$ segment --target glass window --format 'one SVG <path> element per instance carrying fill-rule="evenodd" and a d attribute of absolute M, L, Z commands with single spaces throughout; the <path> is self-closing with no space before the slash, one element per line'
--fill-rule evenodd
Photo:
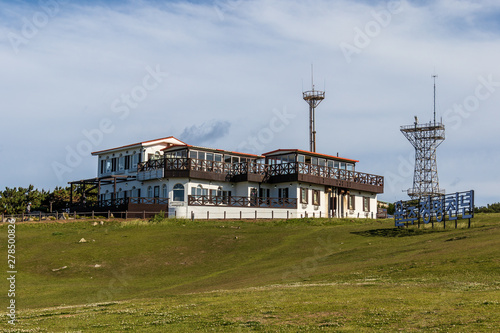
<path fill-rule="evenodd" d="M 320 191 L 318 190 L 313 190 L 313 205 L 320 205 Z"/>
<path fill-rule="evenodd" d="M 365 212 L 369 212 L 370 210 L 370 198 L 368 197 L 363 197 L 363 211 Z"/>
<path fill-rule="evenodd" d="M 348 171 L 354 171 L 354 164 L 348 163 L 346 165 Z"/>
<path fill-rule="evenodd" d="M 112 161 L 109 159 L 105 161 L 105 171 L 106 173 L 110 173 L 112 168 Z"/>
<path fill-rule="evenodd" d="M 222 155 L 220 154 L 215 154 L 215 161 L 220 162 L 222 161 Z"/>
<path fill-rule="evenodd" d="M 308 189 L 304 188 L 302 188 L 300 189 L 301 193 L 301 203 L 307 204 L 308 202 Z"/>
<path fill-rule="evenodd" d="M 155 186 L 154 189 L 154 198 L 159 198 L 160 194 L 160 186 Z"/>
<path fill-rule="evenodd" d="M 335 167 L 334 166 L 334 162 L 330 160 L 327 161 L 327 166 L 331 168 Z"/>
<path fill-rule="evenodd" d="M 194 195 L 192 196 L 196 195 L 196 187 L 192 187 L 191 190 L 191 195 Z"/>
<path fill-rule="evenodd" d="M 176 184 L 173 188 L 173 201 L 184 201 L 184 186 L 181 184 Z"/>
<path fill-rule="evenodd" d="M 203 189 L 201 185 L 198 185 L 196 189 L 196 195 L 202 195 L 203 193 L 202 194 Z"/>
<path fill-rule="evenodd" d="M 140 155 L 141 154 L 135 154 L 133 155 L 132 156 L 132 168 L 133 170 L 137 169 L 137 164 L 139 163 Z"/>
<path fill-rule="evenodd" d="M 239 157 L 234 157 L 234 155 L 231 159 L 231 162 L 234 163 L 239 163 Z"/>
<path fill-rule="evenodd" d="M 204 160 L 206 159 L 205 152 L 198 152 L 198 159 L 200 160 Z"/>
<path fill-rule="evenodd" d="M 227 163 L 231 163 L 231 156 L 226 155 L 224 161 Z"/>
<path fill-rule="evenodd" d="M 168 198 L 168 188 L 166 184 L 163 184 L 162 189 L 162 197 L 164 198 Z"/>
<path fill-rule="evenodd" d="M 212 153 L 206 153 L 206 159 L 210 161 L 213 161 L 214 159 L 214 154 Z"/>
<path fill-rule="evenodd" d="M 350 210 L 354 210 L 355 208 L 355 197 L 354 195 L 350 195 L 348 198 L 348 209 Z"/>
<path fill-rule="evenodd" d="M 147 190 L 148 196 L 148 198 L 152 198 L 153 196 L 153 190 L 151 186 L 149 186 Z"/>
<path fill-rule="evenodd" d="M 345 170 L 346 168 L 346 163 L 344 162 L 340 162 L 340 169 Z"/>
<path fill-rule="evenodd" d="M 311 164 L 316 165 L 318 164 L 318 158 L 314 157 L 312 157 L 311 160 Z"/>
<path fill-rule="evenodd" d="M 298 155 L 298 162 L 300 162 L 304 163 L 305 161 L 305 156 L 303 155 Z"/>
<path fill-rule="evenodd" d="M 123 156 L 119 158 L 119 171 L 123 171 L 125 168 L 125 156 L 124 158 Z"/>
<path fill-rule="evenodd" d="M 340 162 L 336 161 L 334 163 L 334 168 L 338 169 L 339 167 L 339 163 Z"/>
<path fill-rule="evenodd" d="M 322 166 L 326 166 L 326 160 L 322 158 L 321 158 L 317 161 L 319 161 L 319 165 Z"/>
<path fill-rule="evenodd" d="M 190 151 L 189 157 L 192 158 L 197 159 L 197 151 Z"/>

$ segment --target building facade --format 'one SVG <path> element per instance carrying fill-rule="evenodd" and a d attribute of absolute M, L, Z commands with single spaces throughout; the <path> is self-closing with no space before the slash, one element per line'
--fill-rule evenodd
<path fill-rule="evenodd" d="M 336 217 L 375 218 L 377 211 L 377 194 L 383 193 L 384 180 L 382 176 L 373 175 L 356 171 L 356 160 L 295 149 L 280 149 L 259 155 L 249 154 L 189 145 L 173 137 L 168 137 L 91 153 L 98 158 L 97 177 L 72 183 L 98 188 L 99 207 L 133 210 L 168 210 L 169 216 L 181 218 L 208 218 L 213 219 L 232 218 L 273 218 Z"/>

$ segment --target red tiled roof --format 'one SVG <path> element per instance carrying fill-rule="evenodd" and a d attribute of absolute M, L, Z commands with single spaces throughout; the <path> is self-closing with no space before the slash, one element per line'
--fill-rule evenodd
<path fill-rule="evenodd" d="M 175 145 L 162 149 L 162 151 L 165 151 L 172 148 L 179 147 L 187 147 L 197 149 L 203 149 L 211 151 L 225 153 L 241 155 L 245 156 L 249 156 L 258 158 L 262 158 L 263 157 L 262 155 L 258 155 L 238 152 L 211 148 L 198 146 L 188 145 L 190 144 L 185 144 L 183 145 Z"/>
<path fill-rule="evenodd" d="M 341 157 L 329 155 L 313 152 L 297 149 L 278 149 L 273 151 L 265 153 L 262 155 L 266 156 L 279 152 L 297 152 L 309 155 L 328 158 L 332 159 L 339 160 L 347 161 L 356 163 L 360 161 L 357 160 L 349 159 Z"/>

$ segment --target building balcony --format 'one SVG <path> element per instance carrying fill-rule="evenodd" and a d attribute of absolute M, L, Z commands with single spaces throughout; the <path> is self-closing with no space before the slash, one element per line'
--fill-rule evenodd
<path fill-rule="evenodd" d="M 143 180 L 157 178 L 163 174 L 159 170 L 164 170 L 163 177 L 170 178 L 182 177 L 218 181 L 237 182 L 246 181 L 276 183 L 296 181 L 377 193 L 383 193 L 384 177 L 360 172 L 300 162 L 292 162 L 270 165 L 258 163 L 254 161 L 248 162 L 232 163 L 186 158 L 166 158 L 161 160 L 150 161 L 139 164 L 138 180 Z"/>
<path fill-rule="evenodd" d="M 193 206 L 212 206 L 235 207 L 245 207 L 268 208 L 280 208 L 297 209 L 297 198 L 269 198 L 253 197 L 221 196 L 199 195 L 188 195 L 188 205 Z"/>

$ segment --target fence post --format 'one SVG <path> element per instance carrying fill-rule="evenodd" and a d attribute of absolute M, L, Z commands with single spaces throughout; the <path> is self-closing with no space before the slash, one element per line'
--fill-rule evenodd
<path fill-rule="evenodd" d="M 107 218 L 110 219 L 110 210 L 108 210 Z"/>
<path fill-rule="evenodd" d="M 255 212 L 255 219 L 257 219 L 257 209 Z"/>
<path fill-rule="evenodd" d="M 457 226 L 458 220 L 455 220 L 455 229 L 457 229 Z"/>
<path fill-rule="evenodd" d="M 2 222 L 4 222 L 4 213 L 2 213 Z"/>
<path fill-rule="evenodd" d="M 144 209 L 143 212 L 143 219 L 146 219 L 146 213 Z"/>
<path fill-rule="evenodd" d="M 24 221 L 24 212 L 22 212 L 22 221 Z"/>
<path fill-rule="evenodd" d="M 125 221 L 128 217 L 128 210 L 126 210 L 125 213 Z"/>
<path fill-rule="evenodd" d="M 74 218 L 76 221 L 76 209 L 74 212 Z"/>
<path fill-rule="evenodd" d="M 39 215 L 39 220 L 41 223 L 42 219 L 42 214 L 40 210 Z"/>
<path fill-rule="evenodd" d="M 242 218 L 242 211 L 240 211 L 240 221 Z"/>
<path fill-rule="evenodd" d="M 323 217 L 322 216 L 322 212 L 320 210 L 319 214 L 319 218 Z"/>
<path fill-rule="evenodd" d="M 174 210 L 174 218 L 176 218 L 177 212 L 176 214 L 176 210 Z"/>
<path fill-rule="evenodd" d="M 56 210 L 56 220 L 59 220 L 58 210 L 57 212 Z"/>
<path fill-rule="evenodd" d="M 272 219 L 274 219 L 274 211 L 273 210 L 271 211 Z"/>
<path fill-rule="evenodd" d="M 468 228 L 472 227 L 471 226 L 471 220 L 469 217 L 468 222 Z"/>
<path fill-rule="evenodd" d="M 287 221 L 289 218 L 289 211 L 287 209 Z"/>
<path fill-rule="evenodd" d="M 226 220 L 226 211 L 224 211 L 224 220 Z"/>
<path fill-rule="evenodd" d="M 209 211 L 207 209 L 207 220 L 209 220 Z"/>
<path fill-rule="evenodd" d="M 94 219 L 94 210 L 92 210 L 92 219 Z"/>
<path fill-rule="evenodd" d="M 315 212 L 313 212 L 313 218 L 315 218 Z"/>

